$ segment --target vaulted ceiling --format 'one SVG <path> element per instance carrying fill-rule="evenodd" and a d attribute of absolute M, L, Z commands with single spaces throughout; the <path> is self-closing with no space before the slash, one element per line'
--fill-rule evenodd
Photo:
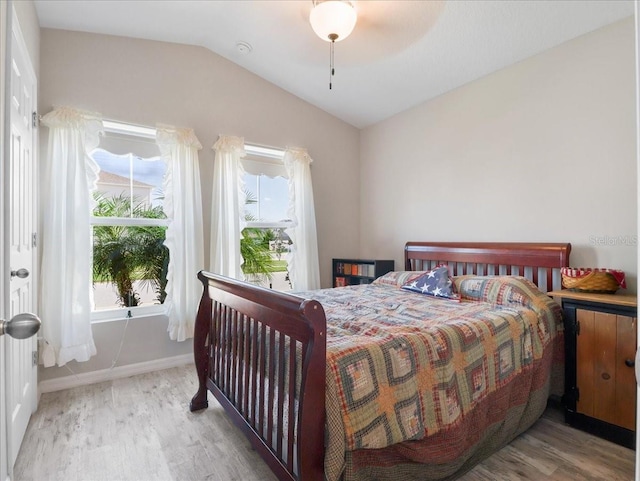
<path fill-rule="evenodd" d="M 35 4 L 41 27 L 82 31 L 203 46 L 314 105 L 357 127 L 365 127 L 481 77 L 574 38 L 635 14 L 632 0 L 509 0 L 353 1 L 358 13 L 358 21 L 352 35 L 335 45 L 335 74 L 333 88 L 329 91 L 329 44 L 316 36 L 308 22 L 313 0 L 196 1 L 186 0 L 36 0 Z"/>

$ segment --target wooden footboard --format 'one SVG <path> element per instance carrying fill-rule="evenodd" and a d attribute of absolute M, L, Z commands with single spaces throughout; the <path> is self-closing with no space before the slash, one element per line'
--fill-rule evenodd
<path fill-rule="evenodd" d="M 197 315 L 194 337 L 194 355 L 199 382 L 199 388 L 190 405 L 191 411 L 207 408 L 207 388 L 213 393 L 219 402 L 280 480 L 322 481 L 323 477 L 324 447 L 326 336 L 326 321 L 323 308 L 318 302 L 266 289 L 210 273 L 202 271 L 197 275 L 205 287 Z"/>

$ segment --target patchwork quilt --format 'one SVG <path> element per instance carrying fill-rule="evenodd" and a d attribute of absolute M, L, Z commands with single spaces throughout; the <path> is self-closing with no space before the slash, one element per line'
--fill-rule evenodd
<path fill-rule="evenodd" d="M 321 301 L 327 317 L 327 443 L 325 461 L 325 474 L 328 480 L 341 479 L 349 452 L 364 452 L 438 436 L 458 426 L 464 426 L 475 407 L 495 398 L 495 393 L 507 386 L 541 360 L 561 328 L 561 311 L 557 304 L 523 277 L 457 277 L 454 282 L 462 300 L 438 298 L 400 289 L 399 283 L 407 281 L 404 275 L 396 284 L 385 279 L 373 284 L 306 292 L 300 295 Z"/>

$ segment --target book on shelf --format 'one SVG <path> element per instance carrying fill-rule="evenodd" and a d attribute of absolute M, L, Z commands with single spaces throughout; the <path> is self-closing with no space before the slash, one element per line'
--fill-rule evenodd
<path fill-rule="evenodd" d="M 342 277 L 336 277 L 335 280 L 335 287 L 343 287 L 347 285 L 346 282 L 346 278 Z"/>
<path fill-rule="evenodd" d="M 354 275 L 358 275 L 358 272 L 359 264 L 352 264 L 351 274 Z"/>

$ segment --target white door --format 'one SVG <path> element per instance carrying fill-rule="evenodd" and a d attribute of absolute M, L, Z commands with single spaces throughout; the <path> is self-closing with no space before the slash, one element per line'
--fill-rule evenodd
<path fill-rule="evenodd" d="M 0 273 L 4 273 L 7 266 L 5 261 L 4 208 L 4 194 L 6 183 L 4 179 L 4 174 L 5 144 L 5 131 L 4 127 L 6 118 L 5 111 L 6 96 L 5 92 L 6 66 L 7 49 L 6 48 L 7 32 L 9 27 L 7 2 L 1 1 L 0 6 L 0 224 L 3 233 L 0 237 Z M 7 455 L 6 418 L 5 385 L 5 367 L 4 336 L 0 336 L 0 481 L 4 481 L 8 478 Z M 5 308 L 5 276 L 0 274 L 0 316 L 4 316 L 8 313 Z"/>
<path fill-rule="evenodd" d="M 9 266 L 5 265 L 3 274 L 8 281 L 7 305 L 4 314 L 9 319 L 19 313 L 36 312 L 35 234 L 36 230 L 35 213 L 36 194 L 35 190 L 36 170 L 35 158 L 36 132 L 34 121 L 36 106 L 36 77 L 15 15 L 12 11 L 12 37 L 7 49 L 10 54 L 8 88 L 10 93 L 6 107 L 8 115 L 8 166 L 3 167 L 9 184 L 5 186 L 5 197 L 8 214 L 5 220 L 5 247 L 8 251 Z M 37 400 L 37 365 L 33 361 L 37 345 L 36 336 L 23 340 L 17 340 L 4 335 L 7 433 L 7 469 L 10 476 L 31 415 L 35 411 Z"/>

